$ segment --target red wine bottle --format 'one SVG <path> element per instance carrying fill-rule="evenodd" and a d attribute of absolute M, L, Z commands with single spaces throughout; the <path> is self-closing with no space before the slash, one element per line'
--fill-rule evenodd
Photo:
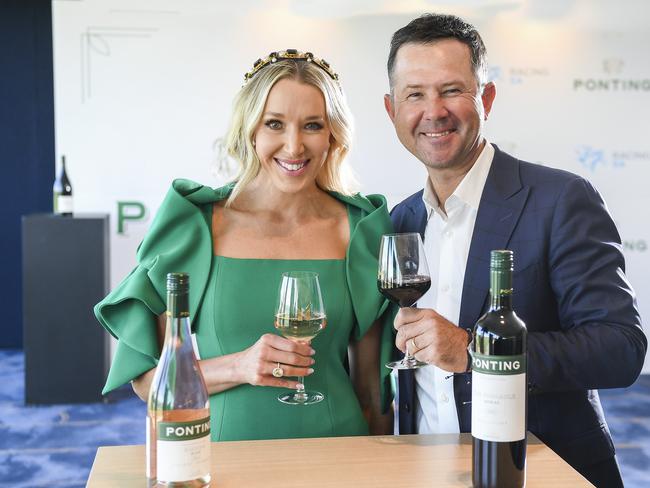
<path fill-rule="evenodd" d="M 508 250 L 496 250 L 491 252 L 490 274 L 490 309 L 478 321 L 474 328 L 472 347 L 472 411 L 471 428 L 473 440 L 472 459 L 472 479 L 474 488 L 520 488 L 525 486 L 526 470 L 526 432 L 527 398 L 526 364 L 527 354 L 527 331 L 524 322 L 517 317 L 512 306 L 512 292 L 513 252 Z"/>
<path fill-rule="evenodd" d="M 66 171 L 66 161 L 65 156 L 62 156 L 62 163 L 61 168 L 53 184 L 53 209 L 54 213 L 66 216 L 72 216 L 73 210 L 73 197 L 72 186 Z"/>

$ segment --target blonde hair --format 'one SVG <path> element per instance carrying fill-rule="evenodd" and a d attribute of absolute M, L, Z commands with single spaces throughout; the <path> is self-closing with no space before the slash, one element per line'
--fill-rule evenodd
<path fill-rule="evenodd" d="M 289 78 L 317 87 L 324 96 L 326 112 L 332 139 L 328 155 L 316 178 L 316 183 L 321 189 L 351 195 L 357 192 L 358 183 L 345 159 L 350 149 L 353 131 L 351 114 L 343 93 L 339 85 L 320 67 L 304 60 L 292 60 L 284 59 L 264 67 L 258 72 L 241 88 L 234 101 L 230 127 L 224 139 L 225 150 L 239 164 L 239 171 L 233 180 L 235 184 L 225 206 L 231 205 L 234 200 L 259 173 L 261 165 L 252 142 L 254 134 L 259 125 L 270 90 L 280 79 Z"/>

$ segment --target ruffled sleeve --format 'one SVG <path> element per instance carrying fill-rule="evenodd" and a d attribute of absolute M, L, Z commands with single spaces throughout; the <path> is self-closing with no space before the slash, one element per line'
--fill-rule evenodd
<path fill-rule="evenodd" d="M 382 320 L 382 332 L 380 362 L 380 375 L 382 402 L 385 412 L 392 398 L 390 379 L 390 370 L 382 365 L 390 361 L 393 351 L 393 320 L 397 311 L 379 292 L 377 286 L 377 277 L 378 257 L 381 235 L 394 232 L 388 211 L 385 198 L 381 195 L 369 195 L 365 197 L 359 196 L 345 199 L 349 206 L 352 230 L 346 263 L 347 280 L 356 321 L 354 332 L 355 339 L 361 338 L 378 318 Z"/>
<path fill-rule="evenodd" d="M 118 341 L 117 347 L 103 392 L 104 394 L 132 380 L 155 366 L 159 358 L 156 319 L 165 310 L 166 274 L 170 272 L 186 272 L 190 274 L 190 313 L 194 316 L 200 306 L 210 269 L 212 254 L 209 217 L 212 212 L 205 211 L 207 204 L 223 198 L 229 192 L 228 188 L 216 190 L 185 180 L 175 180 L 137 252 L 137 266 L 108 296 L 95 306 L 94 311 L 98 320 Z"/>

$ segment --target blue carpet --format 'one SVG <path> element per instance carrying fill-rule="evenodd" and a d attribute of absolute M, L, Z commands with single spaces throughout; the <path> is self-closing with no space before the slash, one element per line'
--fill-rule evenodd
<path fill-rule="evenodd" d="M 599 390 L 599 394 L 616 448 L 618 461 L 623 475 L 624 484 L 628 488 L 645 488 L 650 487 L 650 375 L 642 375 L 630 388 L 622 389 Z"/>
<path fill-rule="evenodd" d="M 145 404 L 131 393 L 129 388 L 115 395 L 119 400 L 108 403 L 79 404 L 43 406 L 24 406 L 24 354 L 20 351 L 0 350 L 0 487 L 23 488 L 81 488 L 85 486 L 98 446 L 140 444 L 145 443 Z"/>
<path fill-rule="evenodd" d="M 145 405 L 126 388 L 118 392 L 109 403 L 39 406 L 24 406 L 24 355 L 22 351 L 0 350 L 0 487 L 23 488 L 84 488 L 98 446 L 145 444 Z M 626 488 L 644 488 L 650 486 L 650 375 L 642 376 L 631 388 L 616 390 L 601 390 L 600 395 L 616 447 Z"/>

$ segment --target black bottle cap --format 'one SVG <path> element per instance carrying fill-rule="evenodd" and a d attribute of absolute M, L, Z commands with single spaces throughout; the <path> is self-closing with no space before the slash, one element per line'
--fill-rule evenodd
<path fill-rule="evenodd" d="M 173 272 L 175 273 L 167 273 L 167 291 L 174 293 L 188 293 L 189 289 L 189 274 L 187 273 Z"/>
<path fill-rule="evenodd" d="M 513 270 L 513 252 L 510 250 L 492 250 L 491 253 L 490 265 L 491 269 L 496 270 Z"/>

